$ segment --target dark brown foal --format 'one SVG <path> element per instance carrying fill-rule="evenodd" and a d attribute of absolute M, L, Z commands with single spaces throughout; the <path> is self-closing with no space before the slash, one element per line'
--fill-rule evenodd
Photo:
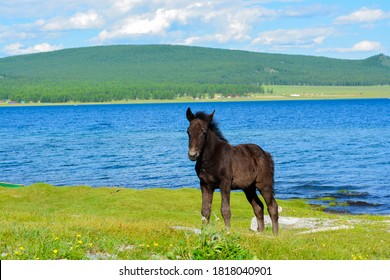
<path fill-rule="evenodd" d="M 206 114 L 200 111 L 194 115 L 189 107 L 186 113 L 187 118 L 190 123 L 187 131 L 189 138 L 189 148 L 188 155 L 189 159 L 196 162 L 195 170 L 200 180 L 200 186 L 202 194 L 202 212 L 203 220 L 208 223 L 210 218 L 213 196 L 215 189 L 220 189 L 222 198 L 221 211 L 227 230 L 230 226 L 231 211 L 230 208 L 230 190 L 242 189 L 246 195 L 247 199 L 252 206 L 258 225 L 258 231 L 264 231 L 264 206 L 257 195 L 256 190 L 259 190 L 268 208 L 268 211 L 272 221 L 272 229 L 275 235 L 278 233 L 278 206 L 274 196 L 274 163 L 270 154 L 254 144 L 243 144 L 235 146 L 230 145 L 224 137 L 213 120 L 215 111 L 211 114 Z"/>

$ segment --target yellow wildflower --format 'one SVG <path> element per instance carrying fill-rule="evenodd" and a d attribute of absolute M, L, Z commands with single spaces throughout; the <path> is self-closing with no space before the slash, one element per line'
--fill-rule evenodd
<path fill-rule="evenodd" d="M 55 248 L 53 251 L 54 254 L 57 254 L 58 252 L 57 248 L 56 250 Z"/>

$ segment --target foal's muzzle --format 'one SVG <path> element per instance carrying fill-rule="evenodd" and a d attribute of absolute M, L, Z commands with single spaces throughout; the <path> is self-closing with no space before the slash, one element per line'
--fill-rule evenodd
<path fill-rule="evenodd" d="M 188 156 L 191 161 L 195 161 L 197 160 L 199 156 L 199 152 L 195 151 L 191 151 L 191 149 L 188 153 Z"/>

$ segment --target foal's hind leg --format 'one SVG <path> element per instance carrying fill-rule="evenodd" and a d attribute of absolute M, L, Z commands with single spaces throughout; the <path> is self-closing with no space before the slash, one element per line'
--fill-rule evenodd
<path fill-rule="evenodd" d="M 256 193 L 256 188 L 253 186 L 250 187 L 244 190 L 244 192 L 248 201 L 251 205 L 252 207 L 257 220 L 257 226 L 258 224 L 257 230 L 260 232 L 264 231 L 264 206 L 262 202 L 260 200 Z"/>
<path fill-rule="evenodd" d="M 279 216 L 278 215 L 278 205 L 274 197 L 274 195 L 273 184 L 257 184 L 257 187 L 260 191 L 267 205 L 269 214 L 272 222 L 272 229 L 274 234 L 277 235 L 278 233 L 279 228 L 278 221 Z"/>

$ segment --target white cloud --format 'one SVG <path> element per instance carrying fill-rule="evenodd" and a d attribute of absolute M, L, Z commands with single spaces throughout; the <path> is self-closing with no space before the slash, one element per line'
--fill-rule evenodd
<path fill-rule="evenodd" d="M 230 0 L 228 1 L 195 1 L 185 0 L 181 1 L 171 0 L 155 0 L 142 3 L 138 0 L 131 6 L 129 1 L 123 0 L 123 2 L 117 2 L 116 6 L 119 7 L 123 4 L 123 11 L 130 11 L 115 19 L 110 15 L 111 24 L 107 24 L 107 27 L 101 31 L 95 40 L 100 43 L 105 41 L 133 37 L 141 35 L 153 35 L 165 38 L 171 37 L 177 43 L 194 44 L 192 43 L 214 42 L 222 44 L 234 41 L 247 41 L 251 39 L 250 34 L 256 24 L 266 19 L 277 17 L 277 11 L 268 9 L 243 2 Z M 179 28 L 181 32 L 177 32 Z"/>
<path fill-rule="evenodd" d="M 18 55 L 34 53 L 45 52 L 53 51 L 57 50 L 62 49 L 62 46 L 56 46 L 45 43 L 38 44 L 30 47 L 24 47 L 24 45 L 18 42 L 19 43 L 8 44 L 10 45 L 5 46 L 3 51 L 9 55 Z"/>
<path fill-rule="evenodd" d="M 54 1 L 46 0 L 8 0 L 6 1 L 1 1 L 0 10 L 0 14 L 2 18 L 38 18 L 36 17 L 46 18 L 53 17 L 53 15 L 61 16 L 62 15 L 68 15 L 73 13 L 76 11 L 82 11 L 86 9 L 86 7 L 94 7 L 94 9 L 98 9 L 110 6 L 112 1 L 119 1 L 117 0 L 108 0 L 104 1 L 88 0 L 58 0 Z"/>
<path fill-rule="evenodd" d="M 333 5 L 316 4 L 312 4 L 304 3 L 305 4 L 301 6 L 301 5 L 285 7 L 282 9 L 278 10 L 279 15 L 282 16 L 286 17 L 307 18 L 321 16 L 328 16 L 333 13 L 336 9 Z"/>
<path fill-rule="evenodd" d="M 5 40 L 9 37 L 12 36 L 12 32 L 10 32 L 9 28 L 8 28 L 5 26 L 0 25 L 0 42 L 4 42 L 2 41 Z"/>
<path fill-rule="evenodd" d="M 294 29 L 283 29 L 261 32 L 258 37 L 253 40 L 251 44 L 256 44 L 273 46 L 273 48 L 278 49 L 286 47 L 301 47 L 303 48 L 315 45 L 320 45 L 329 36 L 333 35 L 335 31 L 333 28 L 325 27 L 318 27 L 316 28 Z"/>
<path fill-rule="evenodd" d="M 365 7 L 364 7 L 359 10 L 351 13 L 350 14 L 337 17 L 334 21 L 334 23 L 339 24 L 345 24 L 364 23 L 370 23 L 390 17 L 389 13 L 385 13 L 383 10 L 379 9 L 369 9 Z"/>
<path fill-rule="evenodd" d="M 250 32 L 255 21 L 259 21 L 262 16 L 264 16 L 264 11 L 259 9 L 247 10 L 233 10 L 225 9 L 227 10 L 222 10 L 220 14 L 214 14 L 214 18 L 212 21 L 214 29 L 215 27 L 216 33 L 207 35 L 202 38 L 198 38 L 198 41 L 209 41 L 221 43 L 224 43 L 232 41 L 243 41 L 250 40 Z M 210 23 L 211 19 L 210 15 L 205 14 L 207 18 L 206 20 Z"/>
<path fill-rule="evenodd" d="M 137 16 L 131 16 L 121 22 L 116 24 L 109 30 L 104 30 L 99 33 L 98 38 L 101 41 L 137 35 L 157 34 L 161 35 L 170 28 L 174 22 L 178 22 L 182 25 L 185 25 L 189 14 L 187 10 L 179 9 L 166 9 L 162 8 L 153 13 L 149 13 Z"/>
<path fill-rule="evenodd" d="M 101 27 L 105 20 L 94 11 L 91 10 L 87 12 L 78 12 L 69 18 L 55 18 L 50 20 L 46 22 L 42 20 L 40 21 L 43 25 L 43 30 L 50 31 L 74 30 L 88 29 Z"/>
<path fill-rule="evenodd" d="M 364 40 L 366 41 L 362 41 L 355 44 L 350 48 L 339 48 L 331 49 L 337 52 L 366 52 L 377 51 L 381 51 L 383 48 L 382 44 L 380 42 L 370 41 Z"/>
<path fill-rule="evenodd" d="M 38 20 L 37 22 L 24 24 L 17 24 L 5 26 L 0 25 L 0 42 L 18 41 L 28 39 L 34 38 L 37 36 L 35 31 L 34 31 L 37 27 L 39 28 L 41 24 L 40 24 Z"/>
<path fill-rule="evenodd" d="M 137 6 L 137 5 L 142 4 L 143 0 L 113 0 L 110 2 L 112 2 L 110 10 L 116 14 L 121 14 L 129 12 L 131 10 Z"/>
<path fill-rule="evenodd" d="M 192 36 L 187 38 L 182 42 L 178 42 L 186 45 L 193 45 L 203 41 L 206 38 L 202 38 L 201 36 Z"/>
<path fill-rule="evenodd" d="M 262 21 L 278 16 L 276 11 L 258 7 L 253 8 L 233 6 L 224 7 L 222 8 L 205 9 L 202 13 L 199 13 L 197 18 L 200 23 L 204 24 L 203 32 L 197 32 L 186 34 L 190 35 L 180 43 L 188 45 L 203 43 L 214 43 L 223 44 L 231 42 L 243 42 L 251 40 L 254 27 Z"/>

